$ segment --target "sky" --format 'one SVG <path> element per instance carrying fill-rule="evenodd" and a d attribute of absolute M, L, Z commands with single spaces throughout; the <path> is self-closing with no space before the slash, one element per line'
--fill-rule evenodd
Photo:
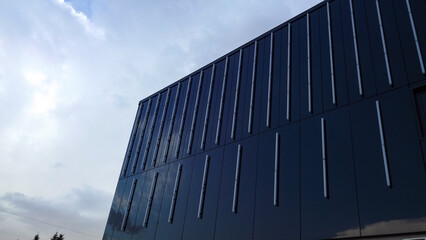
<path fill-rule="evenodd" d="M 41 239 L 49 239 L 56 232 L 64 233 L 67 240 L 80 239 L 101 239 L 103 234 L 116 185 L 139 101 L 227 53 L 320 2 L 320 0 L 218 0 L 212 1 L 190 0 L 13 0 L 0 0 L 0 240 L 31 239 L 39 232 Z"/>

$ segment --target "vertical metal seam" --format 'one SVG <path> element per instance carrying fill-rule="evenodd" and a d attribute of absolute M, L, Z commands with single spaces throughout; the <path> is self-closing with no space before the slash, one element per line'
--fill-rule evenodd
<path fill-rule="evenodd" d="M 156 119 L 158 113 L 159 105 L 161 100 L 161 96 L 159 92 L 156 106 L 154 112 L 154 117 L 153 115 L 152 123 L 150 128 L 150 132 L 149 132 L 147 145 L 146 145 L 143 157 L 143 161 L 142 164 L 141 169 L 145 169 L 145 167 L 147 159 L 150 146 L 152 139 L 153 132 L 155 127 Z"/>
<path fill-rule="evenodd" d="M 250 103 L 249 110 L 248 129 L 248 133 L 252 133 L 252 123 L 254 103 L 254 93 L 256 73 L 257 55 L 257 46 L 258 44 L 257 39 L 254 44 L 254 51 L 253 64 L 252 77 L 251 88 Z"/>
<path fill-rule="evenodd" d="M 202 136 L 200 149 L 204 149 L 205 145 L 205 141 L 207 129 L 208 125 L 209 117 L 211 102 L 213 88 L 214 82 L 215 69 L 215 65 L 213 62 L 211 78 L 208 95 L 206 107 L 205 117 L 204 120 Z"/>
<path fill-rule="evenodd" d="M 143 104 L 139 104 L 135 120 L 133 126 L 131 134 L 131 139 L 130 137 L 129 142 L 127 147 L 123 165 L 120 177 L 124 177 L 127 173 L 129 163 L 131 155 L 133 151 L 133 148 L 136 136 L 138 131 L 139 131 L 140 119 L 142 114 L 143 108 Z"/>
<path fill-rule="evenodd" d="M 147 228 L 149 217 L 150 214 L 153 201 L 154 194 L 158 177 L 158 172 L 155 172 L 153 178 L 151 185 L 150 194 L 148 200 L 144 217 L 143 226 L 145 228 Z"/>
<path fill-rule="evenodd" d="M 194 108 L 192 121 L 189 138 L 188 142 L 187 153 L 190 154 L 192 146 L 194 132 L 195 130 L 196 119 L 197 117 L 199 105 L 199 100 L 201 92 L 201 88 L 203 79 L 203 71 L 201 70 L 200 74 L 199 83 L 197 91 L 196 99 Z"/>
<path fill-rule="evenodd" d="M 157 138 L 151 163 L 152 166 L 155 166 L 156 160 L 158 154 L 159 148 L 159 146 L 161 142 L 161 137 L 164 127 L 166 115 L 167 115 L 168 105 L 169 102 L 171 89 L 169 87 L 168 89 L 162 115 L 160 123 L 159 130 L 157 134 Z"/>
<path fill-rule="evenodd" d="M 129 194 L 127 202 L 126 211 L 122 221 L 121 230 L 121 231 L 125 231 L 128 219 L 129 214 L 132 204 L 134 195 L 137 182 L 137 180 L 135 177 L 132 182 L 132 185 Z"/>
<path fill-rule="evenodd" d="M 221 96 L 219 110 L 217 122 L 216 135 L 215 140 L 215 144 L 218 145 L 219 143 L 220 134 L 223 111 L 224 97 L 226 89 L 227 72 L 228 62 L 229 57 L 227 55 L 224 68 L 224 74 L 223 78 Z"/>
<path fill-rule="evenodd" d="M 330 74 L 331 78 L 332 94 L 332 102 L 335 106 L 336 104 L 336 95 L 335 84 L 334 67 L 333 50 L 332 39 L 331 26 L 331 22 L 330 9 L 329 2 L 327 2 L 327 11 L 328 29 L 329 46 L 330 64 Z"/>
<path fill-rule="evenodd" d="M 269 66 L 268 87 L 267 104 L 267 110 L 266 123 L 266 127 L 271 127 L 271 100 L 272 82 L 272 77 L 273 59 L 273 48 L 274 34 L 272 31 L 270 35 L 271 36 L 270 43 L 270 47 Z"/>
<path fill-rule="evenodd" d="M 307 20 L 307 26 L 306 24 L 307 30 L 307 62 L 308 86 L 308 112 L 311 113 L 312 113 L 312 99 L 311 72 L 311 58 L 310 39 L 310 17 L 309 13 L 306 14 Z"/>
<path fill-rule="evenodd" d="M 173 107 L 171 119 L 167 135 L 167 141 L 166 145 L 164 149 L 162 162 L 165 163 L 167 159 L 168 155 L 168 153 L 172 136 L 172 132 L 174 125 L 176 117 L 177 105 L 179 98 L 181 85 L 180 81 L 178 84 Z"/>
<path fill-rule="evenodd" d="M 151 109 L 152 101 L 151 97 L 148 102 L 148 104 L 147 109 L 145 114 L 144 119 L 142 126 L 142 131 L 140 134 L 139 140 L 138 140 L 136 156 L 134 158 L 131 171 L 132 173 L 133 174 L 136 170 L 137 162 L 140 155 L 140 153 L 144 136 L 145 135 L 146 127 L 148 124 L 149 113 Z"/>
<path fill-rule="evenodd" d="M 387 48 L 385 38 L 384 31 L 381 14 L 379 2 L 380 1 L 376 0 L 376 7 L 378 16 L 378 20 L 380 29 L 382 44 L 385 62 L 386 66 L 388 81 L 389 85 L 391 86 L 393 85 L 390 68 L 388 57 Z"/>
<path fill-rule="evenodd" d="M 204 202 L 207 184 L 208 171 L 209 167 L 210 156 L 206 154 L 205 161 L 203 175 L 201 187 L 199 203 L 198 210 L 197 218 L 201 219 L 203 215 Z"/>
<path fill-rule="evenodd" d="M 241 74 L 242 55 L 243 51 L 244 50 L 240 49 L 239 54 L 239 59 L 238 70 L 237 74 L 236 85 L 234 101 L 233 115 L 231 133 L 231 139 L 235 139 L 236 122 L 238 106 L 239 94 L 239 90 Z"/>
<path fill-rule="evenodd" d="M 324 118 L 321 118 L 321 131 L 322 149 L 322 156 L 323 174 L 323 192 L 324 198 L 328 198 L 328 191 L 327 172 L 327 168 L 326 149 L 325 128 L 325 122 Z"/>
<path fill-rule="evenodd" d="M 291 69 L 291 25 L 292 24 L 288 23 L 288 43 L 287 62 L 287 101 L 286 118 L 289 122 L 290 120 L 290 105 L 291 107 L 290 100 L 290 96 L 291 92 L 290 88 L 290 84 L 291 78 L 290 80 L 291 74 L 290 75 Z"/>
<path fill-rule="evenodd" d="M 420 48 L 417 34 L 413 18 L 410 4 L 409 0 L 406 0 L 407 10 L 408 8 L 409 17 L 413 34 L 413 35 L 415 42 L 417 53 L 419 59 L 419 63 L 421 68 L 422 74 L 426 74 L 425 68 L 423 60 L 422 53 Z"/>
<path fill-rule="evenodd" d="M 279 167 L 279 157 L 280 159 L 279 152 L 279 139 L 280 137 L 278 132 L 276 132 L 275 137 L 275 149 L 274 174 L 274 194 L 273 205 L 277 207 L 278 205 L 278 189 Z"/>
<path fill-rule="evenodd" d="M 177 199 L 180 182 L 182 170 L 183 165 L 180 162 L 177 169 L 177 171 L 175 181 L 172 198 L 170 208 L 168 220 L 168 223 L 173 223 L 175 208 L 176 203 Z"/>
<path fill-rule="evenodd" d="M 350 10 L 351 16 L 352 28 L 354 47 L 355 57 L 356 63 L 357 75 L 358 81 L 359 93 L 362 97 L 363 94 L 363 91 L 362 84 L 360 66 L 358 52 L 358 48 L 356 31 L 354 15 L 353 6 L 352 0 L 349 0 Z"/>
<path fill-rule="evenodd" d="M 388 187 L 392 187 L 391 183 L 391 179 L 388 164 L 388 160 L 387 156 L 386 147 L 383 128 L 381 115 L 380 104 L 378 100 L 376 100 L 376 108 L 378 121 L 380 136 L 382 153 L 383 159 L 384 167 L 386 178 L 386 182 Z"/>
<path fill-rule="evenodd" d="M 239 188 L 239 184 L 241 159 L 241 152 L 242 148 L 240 144 L 238 146 L 237 152 L 236 167 L 234 183 L 233 199 L 232 210 L 233 213 L 237 213 L 237 207 Z"/>
<path fill-rule="evenodd" d="M 189 77 L 188 83 L 185 100 L 184 103 L 182 115 L 179 130 L 178 137 L 178 141 L 176 147 L 175 154 L 175 158 L 178 158 L 179 156 L 180 148 L 182 139 L 184 124 L 186 119 L 186 115 L 188 106 L 188 102 L 190 94 L 192 79 L 192 77 Z"/>

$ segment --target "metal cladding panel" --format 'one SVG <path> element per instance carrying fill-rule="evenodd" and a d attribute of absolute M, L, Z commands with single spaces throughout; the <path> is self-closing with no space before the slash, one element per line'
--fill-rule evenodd
<path fill-rule="evenodd" d="M 416 124 L 413 115 L 413 109 L 407 89 L 402 89 L 352 106 L 351 115 L 354 154 L 356 170 L 361 230 L 362 236 L 371 235 L 386 234 L 407 232 L 424 231 L 425 224 L 426 180 L 424 162 L 422 162 L 421 147 L 417 138 Z M 382 127 L 378 124 L 378 111 L 380 114 Z M 380 133 L 384 134 L 384 143 L 380 139 Z M 390 179 L 390 186 L 387 185 L 387 175 Z M 379 111 L 375 101 L 379 101 Z M 385 162 L 389 166 L 386 170 Z"/>
<path fill-rule="evenodd" d="M 418 56 L 412 29 L 410 26 L 411 24 L 406 2 L 407 1 L 394 0 L 393 2 L 395 14 L 396 24 L 395 29 L 396 27 L 399 34 L 400 43 L 403 55 L 404 61 L 396 64 L 401 64 L 405 63 L 406 72 L 409 82 L 412 83 L 419 81 L 424 78 L 424 76 L 421 71 L 421 68 L 419 63 Z"/>
<path fill-rule="evenodd" d="M 131 239 L 155 239 L 155 235 L 158 221 L 159 213 L 163 196 L 164 189 L 166 182 L 167 173 L 169 165 L 166 165 L 161 167 L 149 170 L 145 173 L 145 179 L 143 188 L 143 192 L 140 199 L 138 209 L 132 230 L 132 235 Z"/>
<path fill-rule="evenodd" d="M 352 150 L 351 133 L 349 117 L 349 111 L 346 109 L 331 112 L 322 116 L 305 120 L 300 123 L 301 129 L 300 137 L 301 157 L 301 229 L 302 227 L 301 239 L 322 239 L 356 237 L 360 236 L 356 188 Z"/>
<path fill-rule="evenodd" d="M 200 146 L 201 146 L 201 143 L 206 111 L 207 104 L 211 81 L 212 67 L 211 65 L 210 67 L 204 70 L 203 73 L 203 82 L 200 94 L 199 105 L 197 114 L 196 118 L 196 122 L 194 136 L 191 148 L 191 154 L 195 154 L 200 152 L 203 151 Z M 213 78 L 213 83 L 212 87 L 214 87 L 215 82 Z"/>
<path fill-rule="evenodd" d="M 299 152 L 300 148 L 299 139 L 299 124 L 293 124 L 274 130 L 269 131 L 259 136 L 259 148 L 257 168 L 257 174 L 254 227 L 253 239 L 300 239 L 300 181 Z M 277 189 L 276 204 L 274 204 L 274 196 L 275 180 L 277 185 Z M 275 179 L 274 172 L 275 162 L 278 166 L 277 179 Z M 278 141 L 276 135 L 278 132 Z"/>
<path fill-rule="evenodd" d="M 320 10 L 325 11 L 324 7 L 311 14 L 310 18 L 311 20 L 310 26 L 311 26 L 310 31 L 311 41 L 310 39 L 311 45 L 311 77 L 312 85 L 311 90 L 312 94 L 311 98 L 312 110 L 312 114 L 315 114 L 323 112 L 323 105 L 322 80 L 323 82 L 321 70 L 322 66 L 321 51 L 320 25 Z M 329 56 L 328 52 L 325 53 L 328 57 Z"/>
<path fill-rule="evenodd" d="M 260 76 L 259 80 L 258 85 L 261 91 L 259 95 L 260 95 L 260 104 L 259 127 L 259 132 L 263 132 L 269 129 L 266 125 L 267 118 L 268 86 L 268 75 L 270 60 L 270 44 L 271 40 L 270 39 L 270 35 L 266 36 L 263 40 L 262 38 L 263 43 L 263 47 L 258 50 L 263 51 L 262 58 L 262 68 L 259 67 L 257 70 L 259 72 Z"/>
<path fill-rule="evenodd" d="M 104 233 L 102 240 L 108 240 L 112 239 L 112 236 L 114 229 L 118 222 L 119 213 L 119 209 L 123 194 L 127 179 L 121 179 L 123 180 L 119 180 L 116 189 L 113 199 L 109 215 Z"/>
<path fill-rule="evenodd" d="M 155 240 L 166 239 L 179 239 L 182 235 L 188 200 L 189 193 L 193 168 L 193 156 L 180 161 L 172 163 L 169 168 L 160 213 L 158 220 L 158 223 Z"/>
<path fill-rule="evenodd" d="M 196 71 L 182 80 L 156 93 L 140 102 L 126 153 L 103 239 L 301 239 L 375 237 L 384 237 L 388 234 L 404 235 L 425 230 L 426 208 L 425 139 L 422 94 L 426 85 L 424 72 L 425 36 L 426 3 L 422 0 L 335 0 L 324 2 Z"/>
<path fill-rule="evenodd" d="M 187 152 L 188 146 L 188 142 L 189 140 L 193 117 L 197 94 L 200 81 L 200 73 L 196 73 L 198 74 L 192 76 L 190 92 L 185 120 L 183 128 L 183 133 L 180 145 L 177 145 L 179 148 L 178 158 L 180 159 L 189 156 Z"/>
<path fill-rule="evenodd" d="M 194 159 L 194 165 L 193 169 L 185 219 L 185 226 L 184 224 L 182 239 L 189 240 L 206 239 L 206 240 L 214 238 L 214 234 L 218 200 L 222 167 L 223 155 L 223 146 L 196 156 Z M 203 182 L 204 177 L 205 179 L 205 183 L 204 194 L 202 194 Z M 208 155 L 209 162 L 206 167 L 205 160 Z M 203 203 L 199 200 L 203 198 Z"/>
<path fill-rule="evenodd" d="M 252 239 L 255 193 L 254 187 L 256 182 L 257 151 L 258 143 L 258 137 L 256 136 L 226 146 L 224 152 L 224 161 L 222 169 L 222 173 L 217 213 L 215 235 L 215 239 Z"/>
<path fill-rule="evenodd" d="M 345 62 L 345 54 L 346 56 L 345 46 L 343 40 L 342 12 L 340 6 L 343 0 L 338 1 L 334 1 L 330 2 L 331 34 L 332 41 L 333 45 L 333 51 L 334 65 L 336 88 L 336 106 L 342 106 L 348 104 L 348 83 L 351 78 L 347 77 L 347 68 Z M 323 36 L 324 38 L 324 31 Z"/>
<path fill-rule="evenodd" d="M 179 98 L 176 111 L 175 122 L 173 126 L 170 145 L 168 151 L 166 162 L 166 163 L 175 161 L 177 160 L 176 151 L 177 148 L 181 141 L 181 139 L 179 136 L 181 125 L 184 126 L 187 119 L 185 118 L 186 114 L 184 114 L 185 107 L 185 103 L 186 99 L 190 97 L 190 92 L 188 92 L 188 88 L 190 87 L 190 83 L 189 79 L 187 79 L 181 82 L 181 86 Z"/>
<path fill-rule="evenodd" d="M 289 47 L 288 36 L 289 26 L 286 27 L 279 31 L 282 32 L 281 45 L 280 64 L 275 64 L 275 68 L 278 65 L 281 70 L 279 79 L 275 78 L 275 80 L 279 80 L 279 125 L 281 126 L 288 123 L 287 116 L 287 84 L 289 73 L 288 69 L 289 63 Z"/>
<path fill-rule="evenodd" d="M 214 78 L 214 83 L 212 91 L 211 102 L 209 117 L 207 123 L 208 125 L 206 131 L 206 140 L 204 150 L 208 150 L 216 147 L 217 123 L 218 123 L 219 111 L 222 94 L 223 83 L 224 77 L 224 70 L 226 59 L 216 63 Z M 226 85 L 225 88 L 226 91 Z M 196 146 L 201 147 L 202 146 Z"/>
<path fill-rule="evenodd" d="M 371 45 L 369 39 L 368 23 L 365 12 L 365 8 L 369 8 L 365 6 L 363 1 L 354 1 L 352 0 L 354 19 L 358 49 L 361 77 L 361 81 L 363 92 L 363 97 L 371 96 L 376 94 L 376 85 L 375 81 L 371 50 Z M 355 101 L 361 97 L 359 93 L 359 88 L 357 83 L 355 88 L 350 88 L 351 90 L 348 89 L 351 100 Z M 343 29 L 347 32 L 351 32 L 349 25 L 344 25 Z M 350 14 L 348 11 L 348 8 L 344 7 L 342 11 L 343 11 L 343 15 Z M 387 81 L 387 77 L 383 80 Z"/>

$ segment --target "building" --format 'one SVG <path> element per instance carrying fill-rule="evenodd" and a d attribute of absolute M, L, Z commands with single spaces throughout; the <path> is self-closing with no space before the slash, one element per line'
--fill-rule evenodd
<path fill-rule="evenodd" d="M 426 2 L 422 0 L 336 0 L 325 1 L 229 53 L 140 102 L 103 239 L 245 239 L 321 239 L 336 238 L 401 239 L 426 237 L 426 80 L 425 73 L 426 51 Z"/>

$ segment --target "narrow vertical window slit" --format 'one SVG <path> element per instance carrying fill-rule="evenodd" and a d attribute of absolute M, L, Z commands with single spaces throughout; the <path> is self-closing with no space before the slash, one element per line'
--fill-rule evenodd
<path fill-rule="evenodd" d="M 208 95 L 207 100 L 205 116 L 202 135 L 201 144 L 200 148 L 203 149 L 204 149 L 208 125 L 209 117 L 211 102 L 212 94 L 214 83 L 215 68 L 215 64 L 213 64 L 212 69 L 211 77 Z"/>
<path fill-rule="evenodd" d="M 322 149 L 322 157 L 323 175 L 323 194 L 324 198 L 328 198 L 329 197 L 328 192 L 327 169 L 326 149 L 326 137 L 325 133 L 326 129 L 325 122 L 324 118 L 321 118 L 321 131 Z"/>
<path fill-rule="evenodd" d="M 179 101 L 179 97 L 180 93 L 181 83 L 178 83 L 175 99 L 173 106 L 172 114 L 171 118 L 167 135 L 167 140 L 166 145 L 164 149 L 163 157 L 162 162 L 165 163 L 167 159 L 168 155 L 168 153 L 172 136 L 173 127 L 175 122 L 176 116 L 177 104 Z"/>
<path fill-rule="evenodd" d="M 164 127 L 165 120 L 167 113 L 168 105 L 169 102 L 171 89 L 169 88 L 167 92 L 165 103 L 161 119 L 158 133 L 153 155 L 151 163 L 152 166 L 155 166 L 156 160 L 158 154 L 159 148 L 161 142 L 161 138 Z"/>
<path fill-rule="evenodd" d="M 386 181 L 387 186 L 391 188 L 392 187 L 391 182 L 390 171 L 389 173 L 388 159 L 387 154 L 385 141 L 381 115 L 380 104 L 378 100 L 376 100 L 376 107 L 380 136 L 382 153 L 384 168 L 385 173 Z"/>
<path fill-rule="evenodd" d="M 149 217 L 151 210 L 151 209 L 153 202 L 154 194 L 157 182 L 158 176 L 158 172 L 155 172 L 152 181 L 149 196 L 145 212 L 143 223 L 143 227 L 147 229 Z"/>
<path fill-rule="evenodd" d="M 356 32 L 355 21 L 354 17 L 353 4 L 352 0 L 349 0 L 350 10 L 351 16 L 352 30 L 353 36 L 354 50 L 356 63 L 357 75 L 359 91 L 359 93 L 362 97 L 363 93 L 363 90 L 361 78 L 361 73 L 359 60 L 358 51 L 357 37 Z"/>
<path fill-rule="evenodd" d="M 127 225 L 128 219 L 129 214 L 131 209 L 132 204 L 135 191 L 137 182 L 137 179 L 135 178 L 132 183 L 128 198 L 127 203 L 127 205 L 125 213 L 123 217 L 123 219 L 121 227 L 121 231 L 125 231 Z"/>
<path fill-rule="evenodd" d="M 127 172 L 130 159 L 131 155 L 133 151 L 133 148 L 137 133 L 139 130 L 140 120 L 142 113 L 143 108 L 143 104 L 139 104 L 138 108 L 135 121 L 132 129 L 131 138 L 129 139 L 129 143 L 126 152 L 123 167 L 121 174 L 121 177 L 125 177 L 125 176 Z"/>
<path fill-rule="evenodd" d="M 191 127 L 189 138 L 188 142 L 187 153 L 190 154 L 192 146 L 193 139 L 195 128 L 198 111 L 199 105 L 199 100 L 201 92 L 203 77 L 203 71 L 200 72 L 199 82 L 195 103 L 193 114 L 192 122 Z"/>
<path fill-rule="evenodd" d="M 182 139 L 186 116 L 188 105 L 189 98 L 190 94 L 192 79 L 192 77 L 189 77 L 187 89 L 184 104 L 181 119 L 179 129 L 178 138 L 176 146 L 175 154 L 175 158 L 178 158 L 179 156 L 180 148 Z"/>
<path fill-rule="evenodd" d="M 203 175 L 201 187 L 199 203 L 198 210 L 197 218 L 201 219 L 203 215 L 204 203 L 205 196 L 206 192 L 207 182 L 209 166 L 210 156 L 206 154 L 205 161 Z"/>
<path fill-rule="evenodd" d="M 269 63 L 269 67 L 268 86 L 267 107 L 266 126 L 266 127 L 270 127 L 271 117 L 271 101 L 272 83 L 272 78 L 273 60 L 273 50 L 274 34 L 275 33 L 271 32 L 270 37 L 270 46 Z"/>
<path fill-rule="evenodd" d="M 239 54 L 238 72 L 237 73 L 236 85 L 234 101 L 233 115 L 231 133 L 231 139 L 235 139 L 236 123 L 237 114 L 238 106 L 239 94 L 239 90 L 241 74 L 242 55 L 243 51 L 244 50 L 240 49 Z"/>
<path fill-rule="evenodd" d="M 180 182 L 182 170 L 182 164 L 179 164 L 177 170 L 176 176 L 173 193 L 171 202 L 169 214 L 168 221 L 170 223 L 174 222 L 173 221 L 174 215 L 176 202 L 177 200 L 178 193 Z"/>
<path fill-rule="evenodd" d="M 148 102 L 147 110 L 146 111 L 142 125 L 142 131 L 141 131 L 137 145 L 137 151 L 135 156 L 133 160 L 132 168 L 131 170 L 132 174 L 136 171 L 137 163 L 138 160 L 140 155 L 142 144 L 146 129 L 146 127 L 148 124 L 149 113 L 151 108 L 152 103 L 152 99 L 150 98 Z"/>
<path fill-rule="evenodd" d="M 290 101 L 291 89 L 290 91 L 291 83 L 290 85 L 291 77 L 291 25 L 292 24 L 288 23 L 288 40 L 287 59 L 287 93 L 286 95 L 287 99 L 286 118 L 289 122 L 290 120 L 290 108 L 291 104 Z"/>
<path fill-rule="evenodd" d="M 312 113 L 312 92 L 311 73 L 311 58 L 310 39 L 310 16 L 308 12 L 306 16 L 307 18 L 307 58 L 307 62 L 308 86 L 308 112 L 311 113 Z"/>
<path fill-rule="evenodd" d="M 236 164 L 236 168 L 234 182 L 233 201 L 232 207 L 232 211 L 233 213 L 237 213 L 237 209 L 238 199 L 240 174 L 241 156 L 242 152 L 241 154 L 242 149 L 241 145 L 238 145 L 237 154 Z"/>
<path fill-rule="evenodd" d="M 252 74 L 251 88 L 250 97 L 249 116 L 248 123 L 248 133 L 252 133 L 253 117 L 254 99 L 255 84 L 256 72 L 257 53 L 257 50 L 258 42 L 256 41 L 255 40 L 254 47 L 253 67 Z"/>
<path fill-rule="evenodd" d="M 141 169 L 145 169 L 145 167 L 149 151 L 150 145 L 152 140 L 152 136 L 154 131 L 156 120 L 161 99 L 161 95 L 159 94 L 158 93 L 158 97 L 152 120 L 151 125 L 149 132 L 147 145 L 146 145 L 144 153 L 143 158 Z"/>
<path fill-rule="evenodd" d="M 228 62 L 229 57 L 226 57 L 224 69 L 224 74 L 223 78 L 221 95 L 219 109 L 216 132 L 215 143 L 217 145 L 219 144 L 221 127 L 222 120 L 223 114 L 224 99 L 225 95 L 226 87 L 227 74 Z"/>
<path fill-rule="evenodd" d="M 426 74 L 425 68 L 423 60 L 422 53 L 420 48 L 417 34 L 413 18 L 410 4 L 409 0 L 406 0 L 406 3 L 409 15 L 410 22 L 412 30 L 415 43 L 418 57 L 420 66 L 422 73 L 422 74 Z"/>
<path fill-rule="evenodd" d="M 337 104 L 336 97 L 335 81 L 334 68 L 333 50 L 332 37 L 331 22 L 330 9 L 329 2 L 327 2 L 327 10 L 328 30 L 329 47 L 330 67 L 330 72 L 332 92 L 332 102 L 335 106 Z"/>
<path fill-rule="evenodd" d="M 280 159 L 279 152 L 279 145 L 280 136 L 278 132 L 276 132 L 275 137 L 275 152 L 274 177 L 274 194 L 273 205 L 277 207 L 278 205 L 278 197 L 279 181 L 279 157 Z"/>
<path fill-rule="evenodd" d="M 378 16 L 378 20 L 380 29 L 382 44 L 384 54 L 384 58 L 386 66 L 388 81 L 389 85 L 391 86 L 393 85 L 390 68 L 389 63 L 387 50 L 385 38 L 384 34 L 384 30 L 382 21 L 380 7 L 379 2 L 380 1 L 376 0 L 376 7 Z"/>

